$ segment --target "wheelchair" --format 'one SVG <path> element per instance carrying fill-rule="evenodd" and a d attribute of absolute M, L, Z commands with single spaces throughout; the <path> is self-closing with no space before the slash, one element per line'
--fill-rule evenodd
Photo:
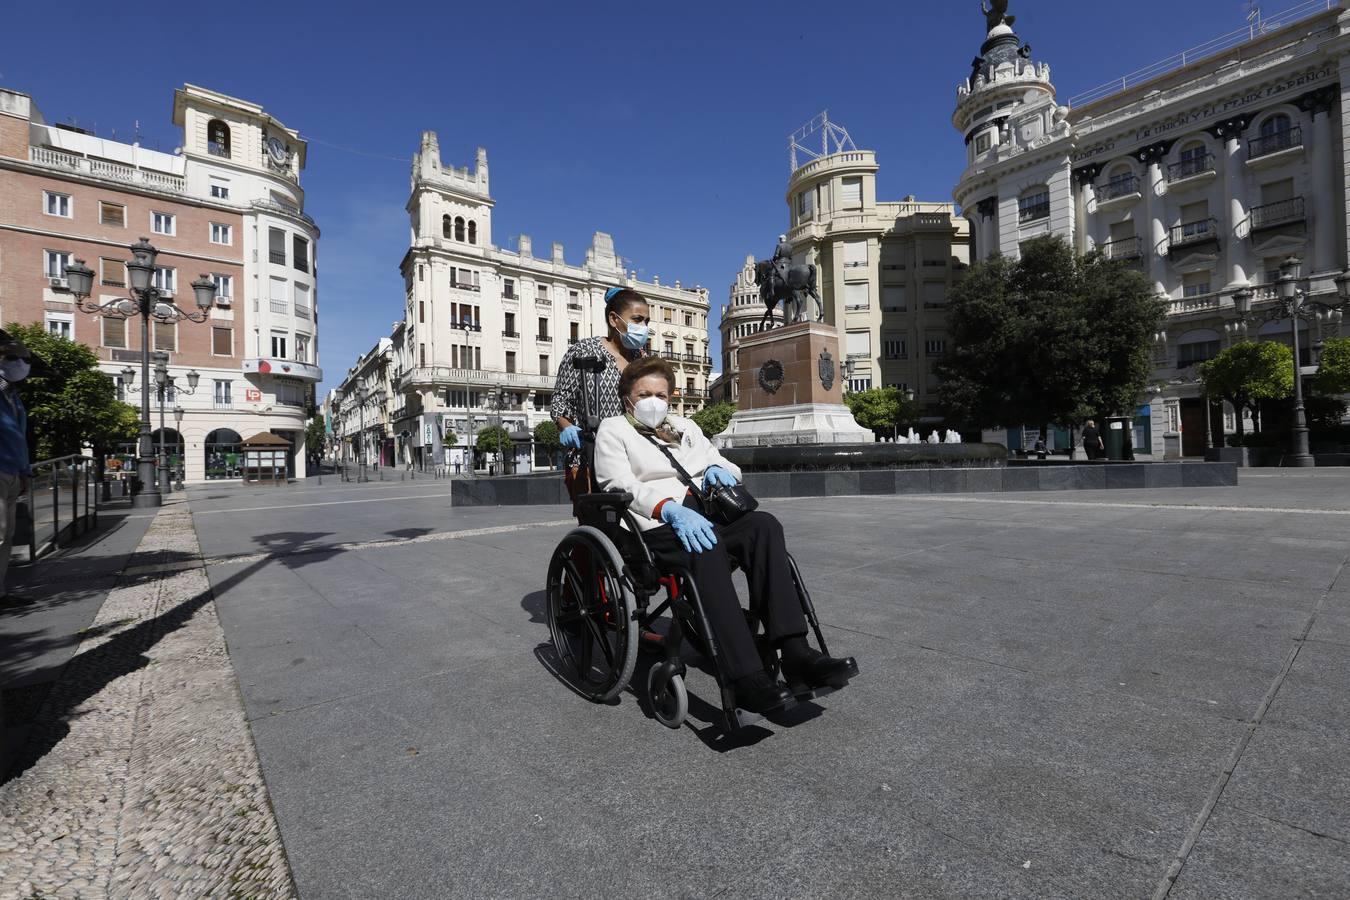
<path fill-rule="evenodd" d="M 629 507 L 634 497 L 626 492 L 596 490 L 593 477 L 594 439 L 600 420 L 593 413 L 604 361 L 585 356 L 573 362 L 580 371 L 585 415 L 580 464 L 575 481 L 574 510 L 578 523 L 555 548 L 547 568 L 546 617 L 563 675 L 579 693 L 596 703 L 612 702 L 630 685 L 640 652 L 655 657 L 646 677 L 646 694 L 654 717 L 663 725 L 678 730 L 690 711 L 682 648 L 687 640 L 711 665 L 720 692 L 723 728 L 732 733 L 765 717 L 737 707 L 722 655 L 705 613 L 693 575 L 685 566 L 661 570 L 643 541 L 637 520 Z M 791 579 L 819 650 L 830 655 L 816 612 L 795 560 L 788 554 Z M 776 651 L 770 645 L 757 609 L 744 611 L 766 670 L 776 679 L 781 671 Z M 771 714 L 784 713 L 798 702 L 825 696 L 839 688 L 787 684 L 795 700 Z M 667 612 L 671 618 L 664 634 L 656 626 Z"/>

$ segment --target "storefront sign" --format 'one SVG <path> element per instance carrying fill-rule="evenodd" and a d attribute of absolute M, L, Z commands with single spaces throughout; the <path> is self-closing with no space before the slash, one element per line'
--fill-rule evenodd
<path fill-rule="evenodd" d="M 245 390 L 245 398 L 247 402 L 260 402 L 262 397 L 261 390 L 250 388 Z"/>

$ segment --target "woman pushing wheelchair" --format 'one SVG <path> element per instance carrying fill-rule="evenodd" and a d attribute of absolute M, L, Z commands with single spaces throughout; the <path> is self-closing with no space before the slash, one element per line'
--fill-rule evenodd
<path fill-rule="evenodd" d="M 831 657 L 807 644 L 808 625 L 794 582 L 781 524 L 766 511 L 736 511 L 736 490 L 741 471 L 719 453 L 694 422 L 667 412 L 676 377 L 669 364 L 659 358 L 647 357 L 627 363 L 617 387 L 624 413 L 604 419 L 596 435 L 594 463 L 596 481 L 604 490 L 628 492 L 634 498 L 629 508 L 658 567 L 679 566 L 691 571 L 738 706 L 753 713 L 769 712 L 793 703 L 794 693 L 768 673 L 740 605 L 732 578 L 732 562 L 742 567 L 749 585 L 751 606 L 763 620 L 768 639 L 788 683 L 805 689 L 840 688 L 859 671 L 853 659 Z M 713 496 L 730 490 L 733 515 L 723 512 L 710 519 Z"/>

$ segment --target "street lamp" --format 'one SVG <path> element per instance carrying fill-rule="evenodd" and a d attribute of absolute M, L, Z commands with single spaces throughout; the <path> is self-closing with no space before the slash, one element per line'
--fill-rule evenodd
<path fill-rule="evenodd" d="M 186 442 L 182 430 L 182 423 L 185 413 L 184 408 L 180 405 L 175 405 L 173 412 L 176 428 L 184 447 L 184 457 L 186 454 Z M 178 471 L 178 482 L 176 487 L 179 491 L 183 489 L 185 458 L 181 466 Z M 189 374 L 189 381 L 194 391 L 195 391 L 196 384 L 191 377 L 196 374 L 195 371 Z"/>
<path fill-rule="evenodd" d="M 1238 315 L 1239 330 L 1246 330 L 1250 323 L 1276 321 L 1287 317 L 1291 323 L 1294 377 L 1292 444 L 1289 465 L 1295 467 L 1314 467 L 1315 460 L 1311 453 L 1302 385 L 1302 370 L 1299 347 L 1299 321 L 1323 318 L 1338 322 L 1343 316 L 1343 310 L 1350 305 L 1350 273 L 1343 274 L 1336 279 L 1341 302 L 1331 304 L 1308 300 L 1306 292 L 1299 287 L 1294 272 L 1301 262 L 1298 257 L 1290 256 L 1280 265 L 1280 275 L 1277 282 L 1276 307 L 1262 314 L 1252 314 L 1253 292 L 1245 287 L 1237 291 L 1233 296 L 1234 308 Z"/>
<path fill-rule="evenodd" d="M 365 388 L 358 388 L 356 398 L 358 403 L 360 422 L 360 428 L 358 433 L 360 438 L 359 449 L 359 460 L 358 483 L 367 482 L 368 478 L 365 474 L 366 458 L 367 452 L 364 419 L 365 404 L 371 393 Z"/>
<path fill-rule="evenodd" d="M 159 491 L 166 493 L 172 489 L 165 443 L 166 432 L 165 421 L 165 405 L 169 394 L 175 391 L 175 377 L 168 372 L 169 354 L 165 351 L 155 351 L 150 355 L 154 360 L 154 382 L 160 416 L 160 426 L 155 471 L 155 482 Z M 121 370 L 125 390 L 130 393 L 143 393 L 148 395 L 148 385 L 134 386 L 135 370 L 128 365 Z M 187 376 L 189 389 L 179 389 L 177 393 L 194 394 L 201 376 L 193 369 Z M 176 407 L 175 414 L 177 421 L 181 424 L 182 407 Z"/>
<path fill-rule="evenodd" d="M 92 299 L 94 271 L 78 258 L 64 268 L 63 274 L 81 312 L 106 318 L 124 320 L 139 316 L 141 320 L 141 418 L 138 445 L 137 474 L 140 487 L 131 500 L 136 508 L 156 507 L 162 504 L 162 494 L 156 483 L 154 450 L 151 429 L 150 390 L 150 323 L 152 318 L 161 323 L 187 320 L 196 323 L 204 323 L 215 300 L 216 286 L 210 276 L 203 274 L 192 284 L 197 310 L 184 310 L 167 301 L 160 288 L 154 285 L 155 261 L 159 252 L 143 237 L 129 248 L 134 259 L 126 264 L 129 275 L 131 297 L 105 302 Z"/>

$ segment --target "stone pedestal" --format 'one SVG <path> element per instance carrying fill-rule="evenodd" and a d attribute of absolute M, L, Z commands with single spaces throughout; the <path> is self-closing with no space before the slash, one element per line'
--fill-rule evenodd
<path fill-rule="evenodd" d="M 751 335 L 741 340 L 739 362 L 739 408 L 725 431 L 714 439 L 718 446 L 730 448 L 790 444 L 874 443 L 874 434 L 858 424 L 844 404 L 839 342 L 836 328 L 827 324 L 805 322 Z"/>

